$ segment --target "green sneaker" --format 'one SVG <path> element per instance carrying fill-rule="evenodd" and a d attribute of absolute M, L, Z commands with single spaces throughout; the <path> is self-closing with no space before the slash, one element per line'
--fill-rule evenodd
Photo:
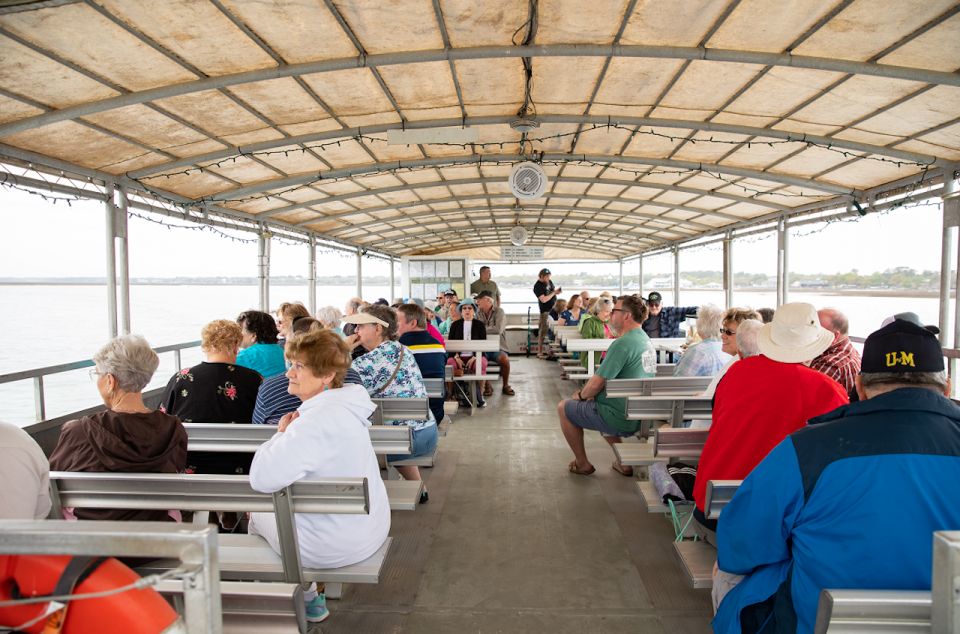
<path fill-rule="evenodd" d="M 314 599 L 306 603 L 306 619 L 310 622 L 323 622 L 330 614 L 326 606 L 325 597 L 324 593 L 320 593 Z"/>

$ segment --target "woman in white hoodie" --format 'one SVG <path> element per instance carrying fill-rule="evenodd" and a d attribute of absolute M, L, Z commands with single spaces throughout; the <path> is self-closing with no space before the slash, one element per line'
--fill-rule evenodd
<path fill-rule="evenodd" d="M 260 492 L 274 492 L 302 479 L 318 479 L 330 477 L 367 477 L 370 503 L 370 514 L 296 514 L 301 561 L 306 568 L 335 568 L 353 564 L 371 557 L 385 543 L 390 527 L 389 503 L 369 434 L 369 416 L 376 409 L 363 386 L 342 383 L 351 361 L 349 349 L 340 337 L 332 331 L 313 331 L 292 337 L 286 344 L 285 354 L 290 366 L 285 375 L 290 379 L 289 392 L 304 401 L 298 410 L 284 415 L 280 420 L 277 433 L 257 450 L 250 469 L 251 487 Z M 279 544 L 275 519 L 271 513 L 252 513 L 248 532 L 260 535 L 279 553 Z M 322 593 L 314 597 L 306 595 L 308 620 L 318 622 L 328 615 Z"/>

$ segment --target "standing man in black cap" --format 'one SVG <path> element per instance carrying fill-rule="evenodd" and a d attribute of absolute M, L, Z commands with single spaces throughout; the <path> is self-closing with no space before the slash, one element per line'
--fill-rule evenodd
<path fill-rule="evenodd" d="M 688 317 L 696 317 L 698 307 L 662 307 L 662 295 L 657 292 L 651 292 L 646 300 L 649 316 L 643 323 L 642 328 L 650 338 L 677 338 L 682 336 L 678 325 Z"/>
<path fill-rule="evenodd" d="M 533 287 L 533 291 L 538 300 L 540 313 L 539 317 L 538 334 L 538 358 L 542 359 L 547 357 L 544 350 L 544 341 L 546 334 L 549 314 L 555 303 L 558 295 L 562 292 L 562 288 L 554 286 L 551 280 L 551 273 L 549 269 L 543 268 L 538 275 L 538 280 Z"/>

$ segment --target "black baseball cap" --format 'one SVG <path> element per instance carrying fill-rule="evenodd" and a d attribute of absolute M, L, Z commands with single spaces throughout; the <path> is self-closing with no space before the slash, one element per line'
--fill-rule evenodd
<path fill-rule="evenodd" d="M 657 292 L 651 292 L 646 299 L 647 303 L 653 303 L 660 304 L 662 300 L 661 294 Z"/>
<path fill-rule="evenodd" d="M 493 298 L 493 296 L 491 292 L 484 290 L 477 294 L 474 298 L 478 300 L 482 298 Z"/>
<path fill-rule="evenodd" d="M 541 277 L 545 275 L 551 275 L 551 271 L 548 268 L 544 268 L 540 270 L 539 275 Z"/>
<path fill-rule="evenodd" d="M 895 320 L 868 336 L 864 345 L 861 367 L 861 373 L 898 373 L 939 372 L 944 370 L 943 350 L 936 336 L 927 329 L 911 321 L 900 319 Z"/>

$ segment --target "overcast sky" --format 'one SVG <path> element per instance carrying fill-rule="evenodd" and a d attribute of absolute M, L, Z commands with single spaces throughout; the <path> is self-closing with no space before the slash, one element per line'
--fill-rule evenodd
<path fill-rule="evenodd" d="M 0 276 L 103 276 L 105 271 L 105 230 L 103 204 L 97 202 L 51 203 L 28 193 L 0 187 L 0 219 L 4 225 L 0 238 Z M 941 237 L 941 215 L 938 206 L 931 205 L 893 211 L 880 216 L 873 214 L 855 222 L 834 224 L 815 234 L 820 225 L 799 227 L 790 243 L 790 270 L 799 273 L 832 273 L 858 269 L 862 274 L 904 265 L 918 270 L 939 269 Z M 165 228 L 133 217 L 130 221 L 130 265 L 132 277 L 221 276 L 256 276 L 257 243 L 238 243 L 204 231 Z M 733 268 L 738 272 L 776 272 L 776 239 L 771 235 L 765 239 L 749 238 L 736 242 Z M 275 240 L 272 250 L 272 275 L 307 275 L 307 246 L 278 244 Z M 716 246 L 681 252 L 681 268 L 688 270 L 722 269 L 720 246 Z M 318 255 L 318 276 L 355 273 L 353 255 Z M 669 256 L 645 259 L 644 272 L 669 274 L 672 268 Z M 386 262 L 365 263 L 365 275 L 389 274 Z M 534 273 L 539 266 L 506 267 L 510 273 Z M 593 268 L 588 264 L 558 265 L 572 273 Z M 164 222 L 181 225 L 181 221 L 163 217 Z M 252 234 L 235 234 L 249 240 Z"/>

